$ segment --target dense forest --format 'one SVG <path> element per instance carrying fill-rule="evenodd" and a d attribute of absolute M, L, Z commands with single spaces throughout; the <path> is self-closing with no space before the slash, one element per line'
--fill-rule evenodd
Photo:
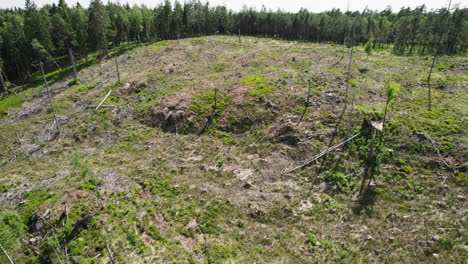
<path fill-rule="evenodd" d="M 350 44 L 352 34 L 355 44 L 362 44 L 372 39 L 376 48 L 390 48 L 396 54 L 431 54 L 436 51 L 447 54 L 464 53 L 468 44 L 468 10 L 457 8 L 428 11 L 424 5 L 414 9 L 402 8 L 397 14 L 389 8 L 380 12 L 369 10 L 350 12 L 343 12 L 337 9 L 321 13 L 313 13 L 303 9 L 296 13 L 267 10 L 264 6 L 260 11 L 245 8 L 239 12 L 230 11 L 224 6 L 210 7 L 208 3 L 193 1 L 172 4 L 167 0 L 161 5 L 153 9 L 142 6 L 131 6 L 108 2 L 107 6 L 99 0 L 93 0 L 88 9 L 84 8 L 78 3 L 73 7 L 68 7 L 64 0 L 59 0 L 58 4 L 46 5 L 39 9 L 32 0 L 26 0 L 25 8 L 6 9 L 0 10 L 0 67 L 7 79 L 13 80 L 30 78 L 35 65 L 41 60 L 53 64 L 53 58 L 65 56 L 83 57 L 90 52 L 99 51 L 106 52 L 109 47 L 119 45 L 133 41 L 143 42 L 218 34 L 236 34 L 304 41 L 346 43 Z"/>

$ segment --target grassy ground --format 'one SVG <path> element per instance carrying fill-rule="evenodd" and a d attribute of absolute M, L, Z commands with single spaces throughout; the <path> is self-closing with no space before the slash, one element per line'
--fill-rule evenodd
<path fill-rule="evenodd" d="M 326 148 L 345 101 L 347 57 L 340 61 L 341 46 L 249 38 L 243 38 L 242 43 L 229 36 L 200 38 L 159 42 L 122 53 L 117 52 L 121 82 L 117 82 L 114 59 L 94 59 L 80 69 L 78 85 L 67 85 L 72 77 L 59 72 L 50 74 L 52 94 L 62 133 L 58 136 L 53 126 L 53 112 L 42 84 L 24 89 L 0 99 L 0 241 L 17 263 L 110 263 L 106 246 L 111 250 L 117 263 L 376 263 L 463 263 L 467 259 L 466 200 L 466 128 L 468 75 L 462 57 L 441 57 L 433 76 L 433 110 L 427 112 L 427 88 L 424 83 L 431 61 L 427 56 L 396 57 L 383 50 L 368 57 L 359 46 L 353 59 L 350 94 L 356 97 L 351 117 L 349 107 L 334 143 L 362 129 L 363 120 L 370 112 L 381 111 L 385 102 L 384 79 L 389 78 L 403 86 L 391 106 L 379 166 L 371 185 L 361 196 L 358 192 L 365 166 L 368 140 L 362 136 L 303 170 L 285 173 Z M 302 122 L 297 124 L 304 109 L 309 78 L 312 82 L 310 105 Z M 104 104 L 115 106 L 94 111 L 87 106 L 96 106 L 111 88 L 112 92 Z M 0 263 L 7 261 L 0 253 Z"/>

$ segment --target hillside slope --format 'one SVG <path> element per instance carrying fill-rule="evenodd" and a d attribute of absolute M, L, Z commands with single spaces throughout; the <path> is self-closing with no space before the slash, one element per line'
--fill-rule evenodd
<path fill-rule="evenodd" d="M 114 58 L 94 60 L 81 67 L 78 84 L 69 83 L 72 75 L 49 74 L 51 93 L 61 132 L 57 132 L 46 90 L 41 83 L 0 99 L 0 241 L 16 263 L 110 263 L 109 250 L 118 263 L 318 263 L 331 262 L 354 263 L 370 262 L 389 263 L 462 263 L 467 258 L 466 201 L 466 128 L 468 76 L 464 57 L 442 57 L 433 77 L 433 111 L 427 111 L 427 89 L 424 82 L 431 60 L 427 57 L 396 57 L 383 51 L 367 57 L 360 47 L 354 53 L 348 101 L 356 101 L 347 107 L 333 145 L 361 131 L 360 135 L 338 150 L 300 170 L 285 172 L 326 149 L 345 103 L 348 56 L 341 60 L 341 46 L 246 38 L 240 44 L 234 37 L 214 36 L 209 37 L 160 42 L 137 48 L 116 56 L 119 63 L 121 82 L 117 82 Z M 366 172 L 369 137 L 364 132 L 369 119 L 380 120 L 386 98 L 383 84 L 387 77 L 402 86 L 390 108 L 378 166 L 368 187 L 359 195 L 362 177 Z M 309 79 L 311 83 L 310 106 L 299 124 L 306 102 Z M 104 104 L 113 106 L 93 110 L 111 89 L 111 94 Z M 0 262 L 6 262 L 6 257 L 0 254 Z"/>

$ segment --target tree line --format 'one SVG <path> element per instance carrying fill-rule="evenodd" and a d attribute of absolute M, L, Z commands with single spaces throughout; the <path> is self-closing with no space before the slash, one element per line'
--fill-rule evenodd
<path fill-rule="evenodd" d="M 380 12 L 370 10 L 342 12 L 338 9 L 319 13 L 315 13 L 302 9 L 296 13 L 268 10 L 263 6 L 260 11 L 248 7 L 236 13 L 223 6 L 210 7 L 208 3 L 193 0 L 183 3 L 166 1 L 155 8 L 124 5 L 109 2 L 105 5 L 99 0 L 92 0 L 88 9 L 78 3 L 72 7 L 68 6 L 64 0 L 38 8 L 32 0 L 26 0 L 24 8 L 0 9 L 0 69 L 6 79 L 29 79 L 37 64 L 41 61 L 57 64 L 53 58 L 70 57 L 85 58 L 88 53 L 98 51 L 106 52 L 111 47 L 135 41 L 144 42 L 218 34 L 236 34 L 240 31 L 242 35 L 277 38 L 300 41 L 345 43 L 353 32 L 354 44 L 364 44 L 371 39 L 376 48 L 391 48 L 397 55 L 412 54 L 431 54 L 437 51 L 446 54 L 465 53 L 468 43 L 468 9 L 455 8 L 451 10 L 444 8 L 428 11 L 424 5 L 414 9 L 403 8 L 397 13 L 388 8 Z M 435 41 L 442 31 L 444 38 L 439 42 Z"/>

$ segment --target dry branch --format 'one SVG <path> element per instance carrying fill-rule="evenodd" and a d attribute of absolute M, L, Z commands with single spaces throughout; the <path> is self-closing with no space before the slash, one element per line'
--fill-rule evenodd
<path fill-rule="evenodd" d="M 7 258 L 10 263 L 10 264 L 14 264 L 13 260 L 11 258 L 7 253 L 5 249 L 3 247 L 1 243 L 0 244 L 0 248 L 4 254 Z"/>
<path fill-rule="evenodd" d="M 285 172 L 289 173 L 299 169 L 301 169 L 307 166 L 313 162 L 314 161 L 320 158 L 326 154 L 333 151 L 337 149 L 341 146 L 352 140 L 361 134 L 360 133 L 360 132 L 351 137 L 332 147 L 331 147 L 324 151 L 316 155 L 301 165 L 287 171 Z"/>
<path fill-rule="evenodd" d="M 112 91 L 111 89 L 104 98 L 95 109 L 94 112 L 95 112 L 101 107 L 104 102 L 110 95 Z"/>
<path fill-rule="evenodd" d="M 107 242 L 106 245 L 106 249 L 109 256 L 110 260 L 112 264 L 115 264 L 115 261 L 113 257 L 112 253 L 108 244 Z"/>

